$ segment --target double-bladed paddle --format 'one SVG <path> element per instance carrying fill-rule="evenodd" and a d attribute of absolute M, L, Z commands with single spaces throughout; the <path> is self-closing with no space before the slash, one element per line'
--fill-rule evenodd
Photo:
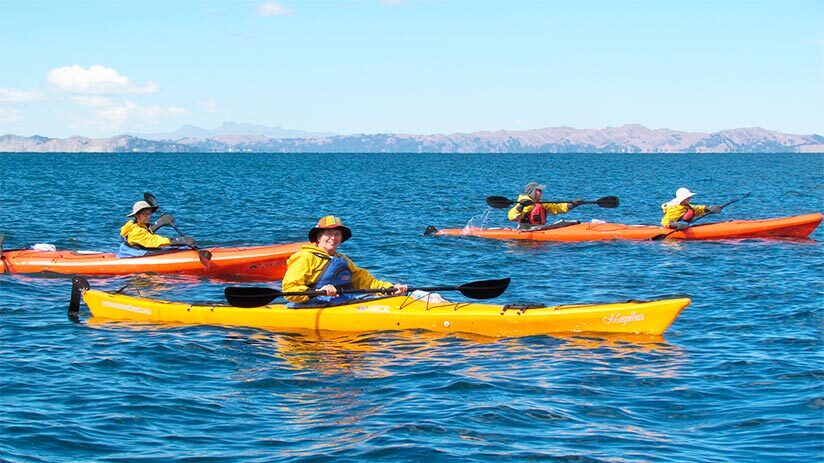
<path fill-rule="evenodd" d="M 190 245 L 191 249 L 197 251 L 200 260 L 204 267 L 209 267 L 212 256 L 211 252 L 199 249 L 196 245 Z M 158 207 L 159 209 L 159 204 L 155 196 L 149 192 L 144 192 L 144 200 L 153 207 Z M 177 226 L 172 222 L 168 224 L 182 237 L 185 236 Z"/>
<path fill-rule="evenodd" d="M 225 296 L 230 305 L 242 308 L 249 308 L 265 306 L 275 299 L 284 296 L 319 296 L 326 295 L 326 291 L 282 292 L 272 288 L 258 287 L 227 287 L 224 291 Z M 418 290 L 425 291 L 460 291 L 464 296 L 474 299 L 490 299 L 500 296 L 507 288 L 511 279 L 507 277 L 502 279 L 486 280 L 467 283 L 459 286 L 444 286 L 408 288 L 408 293 Z M 389 288 L 367 289 L 338 291 L 338 294 L 385 294 L 395 292 L 394 286 Z"/>
<path fill-rule="evenodd" d="M 508 208 L 516 204 L 518 202 L 502 196 L 490 196 L 486 198 L 486 202 L 490 207 L 499 209 Z M 606 196 L 593 201 L 584 201 L 580 204 L 594 204 L 604 208 L 616 208 L 619 204 L 619 199 L 615 196 Z M 569 203 L 573 202 L 572 200 L 564 201 L 543 201 L 543 200 L 538 203 Z"/>
<path fill-rule="evenodd" d="M 720 207 L 722 210 L 726 207 L 734 203 L 742 200 L 750 196 L 752 192 L 748 192 L 740 197 L 729 201 L 721 205 Z M 685 230 L 674 230 L 664 234 L 660 234 L 655 236 L 650 239 L 653 241 L 659 241 L 665 239 L 674 233 Z M 712 214 L 707 213 L 697 218 L 690 223 L 690 226 L 699 220 Z"/>

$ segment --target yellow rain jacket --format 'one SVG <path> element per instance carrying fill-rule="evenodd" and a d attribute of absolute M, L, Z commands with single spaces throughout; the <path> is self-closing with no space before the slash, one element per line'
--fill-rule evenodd
<path fill-rule="evenodd" d="M 331 258 L 328 253 L 313 245 L 303 245 L 300 251 L 296 252 L 287 260 L 287 270 L 282 281 L 282 288 L 284 292 L 304 292 L 309 290 L 309 286 L 318 280 L 321 276 L 325 267 L 329 260 L 321 256 L 327 256 Z M 346 256 L 339 252 L 335 256 L 342 257 L 347 261 L 352 277 L 352 287 L 356 289 L 373 289 L 394 287 L 392 283 L 377 280 L 366 270 L 358 267 Z M 284 296 L 287 301 L 296 303 L 309 301 L 309 296 Z"/>
<path fill-rule="evenodd" d="M 134 246 L 135 245 L 153 249 L 170 244 L 170 239 L 161 235 L 156 235 L 150 231 L 148 225 L 141 225 L 134 221 L 129 221 L 120 228 L 120 236 L 123 237 L 127 244 Z"/>
<path fill-rule="evenodd" d="M 661 205 L 664 215 L 661 221 L 661 226 L 669 228 L 671 223 L 679 221 L 687 212 L 690 208 L 694 210 L 695 214 L 692 220 L 694 220 L 708 213 L 708 206 L 704 205 L 683 205 L 677 204 L 665 203 Z"/>
<path fill-rule="evenodd" d="M 529 213 L 533 210 L 536 205 L 526 206 L 520 211 L 518 210 L 519 204 L 517 204 L 508 211 L 508 219 L 511 221 L 515 221 L 520 222 L 521 220 L 529 217 Z M 556 215 L 569 212 L 569 203 L 540 203 L 540 206 L 542 206 L 548 214 Z M 522 194 L 518 196 L 517 201 L 520 201 L 526 199 L 533 199 L 526 195 Z"/>

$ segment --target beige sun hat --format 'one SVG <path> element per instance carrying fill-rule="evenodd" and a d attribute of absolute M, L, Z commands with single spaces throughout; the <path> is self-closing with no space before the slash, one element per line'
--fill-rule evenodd
<path fill-rule="evenodd" d="M 140 200 L 134 203 L 132 212 L 125 217 L 133 217 L 139 212 L 144 209 L 149 209 L 153 212 L 157 211 L 158 206 L 151 206 L 148 202 Z"/>

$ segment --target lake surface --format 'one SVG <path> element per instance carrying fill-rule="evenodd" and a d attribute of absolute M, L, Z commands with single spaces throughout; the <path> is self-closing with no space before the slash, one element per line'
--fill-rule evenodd
<path fill-rule="evenodd" d="M 487 210 L 485 196 L 515 196 L 529 180 L 548 183 L 545 199 L 620 197 L 622 205 L 614 210 L 582 205 L 563 218 L 631 223 L 658 223 L 661 205 L 682 185 L 696 191 L 695 204 L 720 204 L 751 191 L 752 196 L 729 207 L 716 219 L 755 219 L 824 211 L 824 155 L 564 155 L 0 154 L 0 227 L 7 249 L 48 242 L 62 249 L 113 251 L 130 206 L 149 190 L 201 246 L 270 244 L 305 240 L 308 229 L 324 214 L 339 214 L 355 235 L 340 249 L 381 279 L 419 285 L 449 285 L 511 275 L 513 284 L 496 302 L 571 303 L 639 299 L 686 293 L 694 300 L 663 337 L 543 336 L 504 339 L 412 332 L 304 335 L 212 326 L 171 326 L 90 322 L 85 307 L 79 325 L 66 318 L 71 279 L 52 275 L 0 275 L 0 460 L 17 462 L 126 461 L 383 461 L 736 462 L 821 461 L 824 456 L 824 361 L 822 341 L 824 294 L 824 231 L 820 226 L 807 241 L 517 243 L 469 238 L 421 236 L 426 226 L 457 228 L 471 221 L 506 227 L 505 210 Z M 183 276 L 140 275 L 89 279 L 93 288 L 139 290 L 142 295 L 182 301 L 221 300 L 225 283 Z"/>

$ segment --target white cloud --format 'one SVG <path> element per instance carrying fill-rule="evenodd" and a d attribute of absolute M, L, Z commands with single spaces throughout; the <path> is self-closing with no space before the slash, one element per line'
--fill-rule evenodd
<path fill-rule="evenodd" d="M 199 101 L 195 104 L 199 107 L 210 113 L 214 113 L 218 111 L 218 105 L 215 101 L 211 100 L 205 100 L 203 101 Z"/>
<path fill-rule="evenodd" d="M 289 16 L 295 13 L 294 11 L 286 8 L 278 3 L 272 2 L 265 2 L 258 5 L 256 15 L 265 17 L 280 16 Z"/>
<path fill-rule="evenodd" d="M 77 65 L 54 68 L 47 74 L 47 82 L 58 90 L 70 93 L 85 94 L 120 94 L 143 93 L 156 93 L 160 87 L 154 82 L 150 82 L 143 87 L 133 85 L 128 77 L 120 75 L 115 69 L 99 65 L 92 65 L 87 69 Z"/>
<path fill-rule="evenodd" d="M 15 103 L 37 101 L 42 100 L 44 97 L 42 91 L 38 89 L 25 91 L 26 90 L 18 90 L 6 88 L 0 88 L 0 102 L 10 102 Z"/>
<path fill-rule="evenodd" d="M 9 123 L 21 120 L 21 116 L 17 110 L 0 108 L 0 123 Z"/>
<path fill-rule="evenodd" d="M 142 122 L 154 123 L 161 119 L 181 116 L 189 113 L 184 108 L 173 107 L 143 106 L 127 101 L 125 103 L 108 106 L 95 111 L 96 114 L 104 123 L 116 125 L 120 125 L 124 123 L 128 120 L 138 120 Z"/>
<path fill-rule="evenodd" d="M 82 105 L 86 106 L 99 107 L 109 106 L 113 104 L 112 100 L 106 97 L 98 96 L 75 96 L 70 99 L 75 102 Z"/>

